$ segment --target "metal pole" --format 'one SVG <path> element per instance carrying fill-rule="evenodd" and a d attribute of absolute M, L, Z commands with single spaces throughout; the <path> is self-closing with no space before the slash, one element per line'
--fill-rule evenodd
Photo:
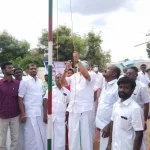
<path fill-rule="evenodd" d="M 49 0 L 49 20 L 48 25 L 49 23 L 48 28 L 48 78 L 49 76 L 48 81 L 48 142 L 47 140 L 48 146 L 48 150 L 51 150 L 52 148 L 52 57 L 53 45 L 52 30 L 52 26 L 53 20 L 52 22 L 53 10 L 53 0 Z"/>
<path fill-rule="evenodd" d="M 145 42 L 134 46 L 136 47 L 140 46 L 144 44 L 150 43 L 150 41 L 147 42 Z"/>

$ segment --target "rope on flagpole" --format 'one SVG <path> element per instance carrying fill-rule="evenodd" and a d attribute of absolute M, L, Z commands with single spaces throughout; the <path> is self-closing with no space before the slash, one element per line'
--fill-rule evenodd
<path fill-rule="evenodd" d="M 57 32 L 56 30 L 57 34 L 57 42 L 56 40 L 57 44 L 56 42 L 57 48 L 56 46 L 57 50 L 57 62 L 59 58 L 58 57 L 58 52 L 59 44 L 58 46 L 59 41 L 59 37 L 58 26 L 58 0 L 57 1 Z"/>
<path fill-rule="evenodd" d="M 71 32 L 72 36 L 73 48 L 75 52 L 75 43 L 73 35 L 74 28 L 73 23 L 73 16 L 72 5 L 72 1 L 70 0 L 70 6 L 71 20 L 71 25 L 72 27 Z"/>
<path fill-rule="evenodd" d="M 75 45 L 75 41 L 73 35 L 74 30 L 74 26 L 72 25 L 74 25 L 73 21 L 73 17 L 72 4 L 72 0 L 70 0 L 70 6 L 71 20 L 72 28 L 71 32 L 72 30 L 72 35 L 73 47 L 74 51 L 77 51 Z M 79 121 L 79 126 L 80 140 L 80 150 L 82 150 L 81 136 L 81 125 Z M 75 103 L 76 97 L 76 78 L 74 75 L 75 83 L 75 89 L 74 102 L 72 106 L 73 107 Z M 74 61 L 74 63 L 75 63 L 75 62 Z"/>

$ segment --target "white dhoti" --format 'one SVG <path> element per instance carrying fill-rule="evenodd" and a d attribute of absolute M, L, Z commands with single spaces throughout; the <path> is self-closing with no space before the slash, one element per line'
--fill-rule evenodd
<path fill-rule="evenodd" d="M 81 113 L 69 113 L 69 150 L 93 150 L 93 111 L 91 111 L 93 110 Z"/>
<path fill-rule="evenodd" d="M 108 144 L 109 137 L 105 138 L 102 137 L 102 132 L 100 132 L 100 149 L 98 150 L 106 150 L 106 148 Z"/>
<path fill-rule="evenodd" d="M 25 142 L 24 131 L 24 124 L 22 123 L 20 124 L 19 137 L 19 145 L 18 143 L 19 148 L 17 149 L 21 150 L 24 150 L 25 146 Z"/>
<path fill-rule="evenodd" d="M 27 117 L 26 123 L 24 125 L 24 130 L 25 146 L 25 150 L 47 150 L 47 138 L 46 125 L 43 121 L 43 117 L 39 116 L 40 117 Z"/>
<path fill-rule="evenodd" d="M 52 150 L 65 150 L 65 130 L 66 132 L 65 127 L 65 117 L 58 117 L 53 121 L 53 125 L 52 140 Z"/>

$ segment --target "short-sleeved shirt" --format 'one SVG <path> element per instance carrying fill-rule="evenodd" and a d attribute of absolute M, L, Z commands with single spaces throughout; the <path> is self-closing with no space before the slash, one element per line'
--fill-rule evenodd
<path fill-rule="evenodd" d="M 91 79 L 90 81 L 86 80 L 79 72 L 74 74 L 70 77 L 68 77 L 66 78 L 67 82 L 70 86 L 70 91 L 71 93 L 69 107 L 68 105 L 67 111 L 75 113 L 80 113 L 92 110 L 94 105 L 94 87 L 95 81 L 96 79 L 94 74 L 90 72 L 89 72 Z"/>
<path fill-rule="evenodd" d="M 26 78 L 20 82 L 19 93 L 19 97 L 23 98 L 23 102 L 25 106 L 25 112 L 27 117 L 32 117 L 41 116 L 43 103 L 43 98 L 44 94 L 43 85 L 42 81 L 37 77 L 36 80 L 34 78 L 29 75 Z"/>
<path fill-rule="evenodd" d="M 143 110 L 144 108 L 144 104 L 149 103 L 150 103 L 150 97 L 147 86 L 140 81 L 136 80 L 136 86 L 134 91 L 132 95 L 132 99 L 133 99 L 140 105 Z"/>
<path fill-rule="evenodd" d="M 113 121 L 113 125 L 112 142 L 112 150 L 133 150 L 135 135 L 135 131 L 143 131 L 144 129 L 144 116 L 143 111 L 137 103 L 131 98 L 129 98 L 129 99 L 123 102 L 120 101 L 120 99 L 115 103 L 113 107 L 113 111 L 111 119 Z"/>
<path fill-rule="evenodd" d="M 143 73 L 141 70 L 138 74 L 137 80 L 141 81 L 143 83 L 148 87 L 148 85 L 150 82 L 150 80 L 147 72 Z"/>
<path fill-rule="evenodd" d="M 96 75 L 97 78 L 96 79 L 95 86 L 94 84 L 94 89 L 102 89 L 103 87 L 103 83 L 104 85 L 105 80 L 102 74 L 103 73 L 98 72 Z"/>
<path fill-rule="evenodd" d="M 10 82 L 4 78 L 0 80 L 0 118 L 6 119 L 11 118 L 13 118 L 19 115 L 20 111 L 19 112 L 18 98 L 18 94 L 19 84 L 20 82 L 14 79 L 13 78 Z"/>
<path fill-rule="evenodd" d="M 113 107 L 114 103 L 118 100 L 119 96 L 118 98 L 118 90 L 117 79 L 116 79 L 114 80 L 113 80 L 107 83 L 107 81 L 104 85 L 102 90 L 101 95 L 99 98 L 99 102 L 96 116 L 96 126 L 101 129 L 103 129 L 106 125 L 110 123 L 112 114 Z"/>
<path fill-rule="evenodd" d="M 52 116 L 54 121 L 57 118 L 61 117 L 65 117 L 66 109 L 68 104 L 70 100 L 70 91 L 64 87 L 63 86 L 60 90 L 57 86 L 54 86 L 52 89 Z M 44 98 L 48 98 L 48 89 L 44 97 Z"/>

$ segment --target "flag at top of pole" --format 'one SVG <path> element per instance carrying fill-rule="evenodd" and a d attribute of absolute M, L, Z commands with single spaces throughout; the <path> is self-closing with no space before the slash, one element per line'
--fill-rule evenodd
<path fill-rule="evenodd" d="M 52 30 L 52 26 L 53 20 L 52 22 L 53 17 L 52 19 L 53 13 L 53 0 L 49 0 L 49 17 L 48 21 L 49 19 L 48 24 L 49 24 L 48 27 L 48 78 L 49 76 L 48 81 L 48 142 L 47 140 L 48 146 L 48 150 L 52 150 L 52 57 L 53 45 Z"/>

